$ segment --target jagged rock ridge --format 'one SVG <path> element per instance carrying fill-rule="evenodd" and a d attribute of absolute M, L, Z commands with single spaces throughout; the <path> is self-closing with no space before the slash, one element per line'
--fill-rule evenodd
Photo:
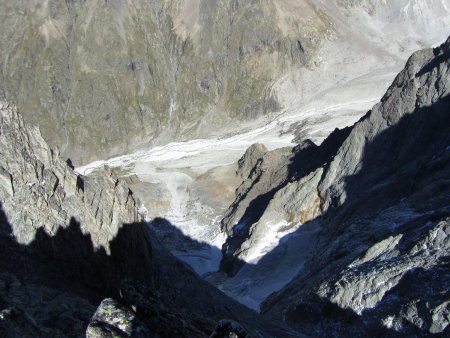
<path fill-rule="evenodd" d="M 69 166 L 61 160 L 57 151 L 52 151 L 41 136 L 38 128 L 25 129 L 23 120 L 14 108 L 2 103 L 1 126 L 0 142 L 2 146 L 0 158 L 2 205 L 10 223 L 14 225 L 12 231 L 19 244 L 27 245 L 38 239 L 39 231 L 53 237 L 62 228 L 68 227 L 74 223 L 80 224 L 82 233 L 90 237 L 90 244 L 96 250 L 103 250 L 107 255 L 111 254 L 110 244 L 117 235 L 124 224 L 136 223 L 140 221 L 136 202 L 127 186 L 108 172 L 93 177 L 83 178 L 77 176 Z M 105 267 L 105 280 L 99 280 L 97 276 L 89 283 L 98 283 L 104 288 L 109 289 L 108 283 L 115 285 L 125 269 L 126 262 L 118 262 L 115 268 Z M 136 251 L 148 252 L 142 263 L 146 266 L 151 266 L 150 247 L 144 241 L 137 244 Z M 135 273 L 149 280 L 152 272 L 149 270 Z M 90 272 L 84 271 L 88 279 L 94 270 L 103 269 L 93 264 Z M 136 226 L 137 237 L 145 236 L 143 229 Z M 61 250 L 60 254 L 76 255 L 78 253 Z M 66 244 L 70 247 L 69 239 Z M 74 258 L 72 263 L 77 263 Z"/>
<path fill-rule="evenodd" d="M 307 142 L 289 151 L 285 149 L 267 152 L 252 160 L 256 164 L 238 190 L 236 199 L 222 222 L 230 237 L 223 249 L 225 256 L 221 266 L 225 271 L 236 273 L 242 263 L 234 263 L 234 257 L 246 259 L 273 225 L 282 220 L 290 223 L 292 227 L 306 227 L 318 229 L 314 246 L 302 248 L 302 268 L 297 276 L 279 292 L 272 295 L 263 305 L 263 313 L 295 323 L 311 334 L 328 335 L 349 335 L 367 333 L 429 334 L 447 332 L 449 321 L 448 297 L 449 215 L 450 135 L 446 127 L 450 124 L 450 39 L 438 48 L 422 50 L 413 54 L 380 102 L 351 128 L 334 131 L 319 148 Z"/>
<path fill-rule="evenodd" d="M 89 177 L 78 176 L 43 140 L 38 128 L 27 128 L 14 107 L 1 102 L 0 113 L 0 254 L 4 257 L 0 261 L 0 334 L 5 337 L 74 336 L 84 335 L 89 324 L 88 337 L 118 336 L 206 337 L 213 332 L 219 320 L 226 318 L 240 322 L 244 331 L 253 336 L 296 336 L 295 331 L 261 319 L 258 315 L 223 295 L 220 291 L 203 281 L 191 270 L 172 256 L 153 238 L 138 212 L 139 203 L 124 182 L 115 178 L 108 169 Z M 96 305 L 106 298 L 95 311 Z"/>

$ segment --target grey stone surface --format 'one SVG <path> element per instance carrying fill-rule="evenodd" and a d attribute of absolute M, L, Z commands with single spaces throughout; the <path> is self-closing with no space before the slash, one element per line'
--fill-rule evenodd
<path fill-rule="evenodd" d="M 318 295 L 323 298 L 327 298 L 342 308 L 350 308 L 359 315 L 366 309 L 374 308 L 383 298 L 387 292 L 397 286 L 404 275 L 408 272 L 419 268 L 429 270 L 439 263 L 448 254 L 450 247 L 450 230 L 447 218 L 430 226 L 424 231 L 420 228 L 416 230 L 416 234 L 421 235 L 413 239 L 413 234 L 400 234 L 395 237 L 389 237 L 375 244 L 360 258 L 349 264 L 347 268 L 341 272 L 336 280 L 326 282 L 320 285 Z M 409 241 L 408 246 L 400 241 Z"/>
<path fill-rule="evenodd" d="M 406 334 L 423 335 L 447 332 L 449 321 L 448 302 L 449 216 L 450 135 L 446 126 L 450 125 L 450 40 L 435 49 L 427 49 L 414 53 L 379 103 L 352 127 L 341 131 L 336 131 L 319 147 L 309 144 L 295 148 L 289 157 L 266 167 L 263 176 L 281 178 L 273 185 L 264 182 L 259 176 L 249 176 L 240 187 L 248 187 L 244 194 L 239 191 L 223 222 L 227 229 L 233 229 L 238 224 L 242 214 L 263 194 L 269 196 L 258 213 L 238 234 L 232 232 L 223 250 L 225 255 L 223 270 L 234 273 L 240 266 L 229 257 L 239 258 L 247 247 L 255 244 L 264 234 L 268 221 L 281 220 L 304 223 L 319 222 L 321 230 L 314 246 L 308 247 L 300 274 L 281 290 L 268 298 L 263 306 L 262 313 L 296 324 L 311 334 L 325 335 L 382 334 Z M 289 164 L 289 170 L 280 175 L 280 168 Z M 251 172 L 258 172 L 258 163 Z M 252 189 L 259 192 L 252 195 Z"/>
<path fill-rule="evenodd" d="M 250 175 L 253 169 L 259 161 L 261 161 L 264 154 L 268 151 L 266 147 L 262 144 L 254 144 L 248 148 L 243 156 L 239 159 L 238 164 L 238 168 L 237 173 L 244 181 Z"/>
<path fill-rule="evenodd" d="M 141 221 L 138 211 L 139 204 L 125 182 L 117 179 L 107 167 L 89 177 L 78 176 L 41 137 L 39 129 L 27 127 L 14 107 L 2 102 L 0 113 L 0 163 L 2 180 L 0 186 L 0 272 L 0 309 L 1 315 L 0 330 L 7 337 L 30 337 L 37 336 L 74 337 L 84 336 L 86 331 L 91 337 L 128 336 L 147 336 L 149 332 L 160 337 L 208 337 L 219 320 L 226 317 L 239 321 L 254 337 L 290 337 L 298 335 L 295 331 L 274 321 L 268 323 L 257 314 L 230 299 L 200 278 L 191 270 L 164 249 L 150 233 L 146 223 Z M 95 304 L 106 298 L 95 313 Z"/>
<path fill-rule="evenodd" d="M 87 329 L 86 334 L 86 338 L 115 337 L 156 337 L 140 319 L 136 315 L 133 311 L 117 301 L 110 298 L 108 298 L 103 300 L 97 309 Z"/>

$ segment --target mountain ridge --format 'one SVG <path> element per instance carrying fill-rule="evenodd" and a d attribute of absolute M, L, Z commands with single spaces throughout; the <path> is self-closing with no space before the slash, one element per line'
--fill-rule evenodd
<path fill-rule="evenodd" d="M 385 334 L 388 328 L 404 334 L 428 334 L 441 332 L 447 328 L 445 317 L 433 313 L 445 313 L 445 276 L 449 274 L 444 262 L 448 259 L 448 210 L 449 135 L 443 126 L 449 124 L 450 85 L 449 81 L 450 43 L 450 38 L 438 48 L 419 51 L 413 54 L 379 103 L 352 127 L 342 131 L 336 131 L 319 147 L 307 142 L 291 150 L 275 150 L 250 161 L 257 163 L 239 189 L 236 200 L 228 210 L 222 224 L 230 236 L 223 248 L 222 270 L 234 274 L 235 279 L 245 278 L 247 271 L 240 272 L 241 263 L 234 263 L 235 257 L 244 260 L 255 256 L 264 244 L 266 234 L 277 230 L 288 237 L 279 246 L 296 248 L 295 241 L 301 242 L 301 227 L 315 228 L 314 245 L 299 249 L 297 265 L 304 266 L 294 279 L 264 302 L 262 312 L 276 318 L 283 318 L 296 324 L 310 334 L 349 335 L 359 332 L 379 332 Z M 411 278 L 410 273 L 418 278 L 414 282 L 422 291 L 422 295 L 407 287 L 402 280 Z M 327 310 L 332 324 L 313 329 Z M 424 290 L 428 275 L 434 275 L 435 287 Z M 262 204 L 256 204 L 254 200 L 266 193 L 269 198 Z M 420 307 L 428 298 L 433 300 L 434 308 Z M 283 227 L 276 230 L 281 220 L 285 221 Z M 290 166 L 289 175 L 282 167 Z M 253 210 L 246 220 L 244 213 Z"/>
<path fill-rule="evenodd" d="M 0 0 L 0 31 L 5 40 L 0 46 L 0 295 L 0 336 L 181 337 L 405 336 L 448 335 L 450 328 L 449 276 L 450 243 L 450 36 L 440 46 L 414 51 L 388 88 L 383 86 L 415 47 L 433 45 L 448 28 L 450 11 L 444 0 L 399 0 L 395 2 L 368 0 L 287 0 L 283 2 L 252 0 L 53 1 Z M 368 111 L 366 107 L 386 89 L 379 102 Z M 134 153 L 105 160 L 98 159 L 130 151 Z M 82 168 L 77 165 L 93 158 L 98 160 Z"/>

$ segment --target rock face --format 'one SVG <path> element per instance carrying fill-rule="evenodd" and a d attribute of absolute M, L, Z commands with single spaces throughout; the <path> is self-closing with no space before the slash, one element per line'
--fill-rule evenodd
<path fill-rule="evenodd" d="M 107 168 L 91 177 L 78 176 L 43 140 L 38 128 L 28 128 L 14 107 L 1 102 L 0 113 L 0 255 L 0 332 L 1 337 L 80 336 L 87 332 L 88 337 L 122 336 L 139 337 L 208 337 L 222 318 L 241 322 L 242 330 L 255 337 L 285 337 L 298 336 L 297 332 L 273 322 L 267 322 L 257 314 L 245 308 L 202 280 L 191 270 L 165 250 L 151 235 L 146 223 L 142 222 L 138 210 L 139 203 L 123 181 L 116 179 Z"/>
<path fill-rule="evenodd" d="M 263 234 L 281 219 L 296 227 L 318 227 L 317 243 L 310 247 L 298 276 L 278 293 L 272 295 L 263 305 L 263 313 L 295 323 L 312 334 L 327 335 L 347 335 L 365 332 L 380 332 L 384 334 L 393 330 L 403 334 L 441 333 L 448 329 L 448 300 L 445 296 L 448 290 L 449 228 L 449 215 L 450 134 L 445 126 L 450 125 L 450 39 L 438 48 L 422 50 L 414 53 L 379 103 L 352 127 L 332 133 L 320 147 L 310 144 L 301 145 L 289 151 L 276 151 L 265 153 L 238 190 L 236 199 L 223 220 L 223 226 L 231 236 L 223 248 L 224 256 L 223 269 L 234 273 L 240 266 L 233 261 L 246 258 L 248 252 L 264 238 Z M 265 157 L 274 156 L 274 163 L 259 171 Z M 244 213 L 252 205 L 258 206 L 251 216 Z M 326 318 L 327 324 L 319 324 Z"/>
<path fill-rule="evenodd" d="M 221 269 L 229 273 L 234 274 L 243 262 L 259 255 L 257 251 L 258 243 L 264 240 L 271 233 L 268 229 L 275 226 L 282 225 L 276 232 L 289 232 L 295 230 L 300 224 L 314 217 L 320 208 L 314 186 L 322 176 L 322 167 L 315 171 L 313 169 L 320 165 L 337 150 L 337 145 L 348 134 L 348 130 L 334 132 L 323 144 L 320 149 L 308 139 L 294 148 L 283 148 L 267 152 L 257 161 L 253 169 L 246 171 L 250 174 L 237 189 L 235 200 L 227 211 L 222 221 L 222 226 L 229 236 L 222 250 L 224 256 L 221 263 Z M 245 162 L 246 155 L 239 161 Z M 250 152 L 254 145 L 246 153 Z"/>
<path fill-rule="evenodd" d="M 57 152 L 51 150 L 41 136 L 37 128 L 26 129 L 22 119 L 13 106 L 2 108 L 0 139 L 0 166 L 2 180 L 1 193 L 3 209 L 9 221 L 13 225 L 12 234 L 20 245 L 39 245 L 42 237 L 43 252 L 47 251 L 47 255 L 54 255 L 63 262 L 73 265 L 67 267 L 68 273 L 81 273 L 88 283 L 97 284 L 99 288 L 114 289 L 121 278 L 133 276 L 123 275 L 126 270 L 140 279 L 151 280 L 151 269 L 143 271 L 134 264 L 128 266 L 130 257 L 139 254 L 142 258 L 142 265 L 151 267 L 151 247 L 144 241 L 137 241 L 131 245 L 117 242 L 119 233 L 129 232 L 132 238 L 145 238 L 146 234 L 142 226 L 136 226 L 130 231 L 123 224 L 135 224 L 141 220 L 137 210 L 137 204 L 127 186 L 115 178 L 105 168 L 105 173 L 89 178 L 82 178 L 76 175 L 70 167 L 60 159 Z M 123 261 L 110 260 L 108 265 L 98 267 L 97 257 L 102 253 L 106 256 L 111 256 L 112 244 L 124 254 Z M 77 272 L 77 264 L 87 261 L 91 267 L 89 271 L 84 267 Z M 46 243 L 47 237 L 56 238 L 54 242 Z M 133 272 L 128 268 L 138 268 Z M 98 255 L 91 255 L 94 250 Z"/>
<path fill-rule="evenodd" d="M 250 147 L 247 150 L 240 160 L 238 162 L 238 168 L 237 173 L 242 179 L 246 179 L 250 174 L 253 169 L 259 161 L 261 161 L 264 154 L 268 151 L 266 147 L 262 144 L 255 144 Z"/>

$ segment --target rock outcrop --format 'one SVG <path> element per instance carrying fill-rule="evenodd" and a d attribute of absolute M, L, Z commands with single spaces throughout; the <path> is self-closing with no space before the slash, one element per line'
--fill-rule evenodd
<path fill-rule="evenodd" d="M 143 225 L 131 226 L 140 222 L 137 205 L 132 193 L 124 183 L 111 175 L 108 170 L 94 177 L 84 178 L 76 175 L 70 167 L 60 159 L 57 152 L 50 149 L 37 128 L 25 128 L 23 120 L 14 108 L 2 103 L 2 113 L 0 117 L 0 141 L 1 195 L 2 207 L 12 227 L 12 234 L 19 244 L 42 246 L 41 252 L 56 258 L 66 265 L 68 274 L 79 273 L 77 277 L 98 288 L 110 291 L 116 289 L 121 279 L 127 277 L 142 280 L 151 280 L 151 248 L 144 239 L 147 235 Z M 102 262 L 102 256 L 110 258 L 112 249 L 120 250 L 120 261 L 112 259 Z M 123 239 L 118 233 L 128 235 L 130 243 L 118 243 Z M 143 269 L 135 263 L 130 263 L 140 256 L 140 264 L 149 268 Z"/>
<path fill-rule="evenodd" d="M 41 136 L 38 128 L 28 128 L 14 107 L 1 102 L 0 113 L 0 270 L 0 333 L 2 337 L 79 336 L 87 332 L 88 337 L 120 336 L 127 337 L 208 337 L 221 319 L 226 318 L 241 323 L 243 330 L 254 337 L 296 337 L 296 332 L 273 321 L 268 323 L 257 314 L 245 308 L 202 280 L 191 270 L 164 249 L 150 233 L 146 223 L 142 222 L 138 210 L 139 203 L 125 183 L 113 176 L 108 168 L 89 177 L 79 176 L 58 156 L 58 152 L 50 149 Z"/>
<path fill-rule="evenodd" d="M 349 129 L 337 130 L 326 139 L 320 148 L 307 139 L 294 148 L 283 148 L 264 153 L 262 157 L 256 161 L 256 165 L 251 169 L 249 175 L 238 188 L 236 192 L 236 198 L 227 211 L 222 221 L 222 228 L 229 236 L 223 248 L 223 258 L 221 264 L 221 269 L 233 275 L 248 257 L 254 256 L 255 246 L 268 232 L 268 228 L 277 224 L 283 224 L 281 231 L 286 232 L 292 231 L 300 224 L 315 216 L 320 208 L 314 186 L 321 179 L 322 169 L 313 170 L 321 165 L 337 151 L 339 144 L 348 133 Z M 246 155 L 239 161 L 245 163 Z"/>
<path fill-rule="evenodd" d="M 278 151 L 268 152 L 262 157 L 275 156 L 280 160 L 257 175 L 259 163 L 252 169 L 249 177 L 242 183 L 234 202 L 223 221 L 224 227 L 231 236 L 223 248 L 226 271 L 235 272 L 240 266 L 233 263 L 233 258 L 246 259 L 246 254 L 268 229 L 281 219 L 300 227 L 314 226 L 320 230 L 315 245 L 311 246 L 298 276 L 278 293 L 271 296 L 263 305 L 263 313 L 298 324 L 312 334 L 329 335 L 349 335 L 364 332 L 395 332 L 409 334 L 441 333 L 448 329 L 448 282 L 450 191 L 448 180 L 450 172 L 450 135 L 446 127 L 450 124 L 450 38 L 438 48 L 422 50 L 413 54 L 379 103 L 352 127 L 332 133 L 319 148 L 312 144 L 296 147 L 286 155 L 280 155 Z M 246 218 L 242 216 L 253 205 L 258 205 L 256 217 Z M 267 197 L 263 204 L 255 204 L 262 196 Z M 276 179 L 263 179 L 262 175 Z"/>
<path fill-rule="evenodd" d="M 133 311 L 117 301 L 108 297 L 102 301 L 95 313 L 87 329 L 86 334 L 86 338 L 118 337 L 155 337 L 155 334 L 151 332 L 148 328 L 137 316 Z"/>

